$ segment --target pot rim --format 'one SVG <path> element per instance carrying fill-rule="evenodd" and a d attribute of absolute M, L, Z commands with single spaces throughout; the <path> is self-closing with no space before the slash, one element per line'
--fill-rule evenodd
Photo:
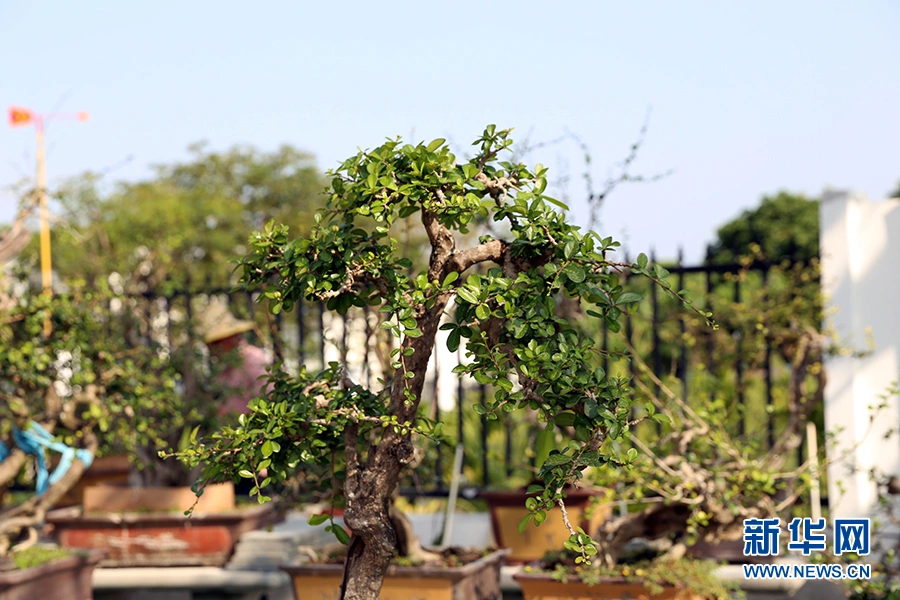
<path fill-rule="evenodd" d="M 238 522 L 246 518 L 277 511 L 273 502 L 261 505 L 240 506 L 221 512 L 195 512 L 190 516 L 184 515 L 182 511 L 162 512 L 140 512 L 100 513 L 82 514 L 80 506 L 56 509 L 48 512 L 46 516 L 46 522 L 58 526 L 77 525 L 168 524 L 189 525 L 195 522 L 199 524 L 210 524 Z"/>
<path fill-rule="evenodd" d="M 94 567 L 109 554 L 106 549 L 71 549 L 73 555 L 33 567 L 0 573 L 0 589 L 17 585 L 54 573 L 67 570 L 74 570 L 79 567 Z"/>
<path fill-rule="evenodd" d="M 494 551 L 489 554 L 461 567 L 423 567 L 390 565 L 386 577 L 409 578 L 438 578 L 453 581 L 459 581 L 495 563 L 502 563 L 504 558 L 511 553 L 511 549 L 503 548 Z M 343 573 L 344 566 L 335 564 L 303 564 L 297 565 L 285 564 L 278 568 L 292 576 L 336 576 Z"/>
<path fill-rule="evenodd" d="M 546 571 L 527 572 L 521 571 L 511 575 L 515 581 L 536 581 L 555 582 L 564 585 L 571 583 L 580 583 L 589 587 L 600 585 L 643 585 L 642 581 L 630 581 L 623 577 L 603 577 L 598 579 L 596 583 L 589 584 L 584 582 L 576 574 L 568 574 L 565 583 L 553 578 L 550 572 Z M 664 588 L 678 588 L 679 586 L 672 584 L 659 584 Z"/>
<path fill-rule="evenodd" d="M 538 493 L 527 493 L 525 489 L 505 491 L 480 491 L 478 497 L 482 498 L 490 503 L 494 502 L 501 506 L 507 503 L 523 504 L 523 499 L 530 497 L 536 497 Z M 564 499 L 579 501 L 586 501 L 590 499 L 607 493 L 608 488 L 596 487 L 589 488 L 578 488 L 564 489 Z"/>

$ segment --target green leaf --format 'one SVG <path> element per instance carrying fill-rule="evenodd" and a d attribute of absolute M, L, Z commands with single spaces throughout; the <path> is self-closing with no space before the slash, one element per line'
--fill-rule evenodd
<path fill-rule="evenodd" d="M 591 430 L 587 427 L 583 425 L 577 425 L 576 428 L 576 439 L 584 443 L 589 442 L 591 437 Z"/>
<path fill-rule="evenodd" d="M 491 312 L 488 306 L 484 304 L 479 304 L 476 308 L 476 315 L 480 320 L 485 320 L 489 318 Z"/>
<path fill-rule="evenodd" d="M 446 287 L 456 281 L 459 277 L 459 272 L 453 271 L 446 275 L 442 284 L 442 287 Z"/>
<path fill-rule="evenodd" d="M 269 457 L 273 452 L 273 448 L 271 440 L 267 440 L 262 444 L 261 452 L 264 457 Z"/>
<path fill-rule="evenodd" d="M 572 457 L 559 453 L 550 454 L 544 462 L 542 466 L 549 466 L 553 467 L 562 465 L 567 464 L 572 462 Z"/>
<path fill-rule="evenodd" d="M 484 406 L 480 404 L 475 404 L 474 406 L 473 404 L 473 409 L 476 414 L 483 415 L 487 413 L 485 406 Z"/>
<path fill-rule="evenodd" d="M 243 469 L 238 472 L 239 476 L 246 479 L 250 479 L 254 478 L 254 474 L 250 471 L 245 469 Z"/>
<path fill-rule="evenodd" d="M 571 426 L 575 424 L 576 414 L 572 411 L 564 411 L 557 414 L 554 419 L 557 425 L 565 427 Z"/>
<path fill-rule="evenodd" d="M 581 464 L 593 467 L 599 467 L 606 463 L 599 454 L 599 453 L 595 451 L 585 451 L 581 456 L 579 460 L 579 464 Z"/>
<path fill-rule="evenodd" d="M 644 297 L 640 294 L 632 292 L 625 292 L 620 295 L 617 300 L 615 304 L 627 304 L 631 303 L 640 302 Z"/>
<path fill-rule="evenodd" d="M 545 464 L 544 463 L 554 447 L 555 443 L 555 434 L 552 426 L 549 426 L 538 432 L 535 442 L 535 460 L 537 465 Z"/>
<path fill-rule="evenodd" d="M 543 200 L 547 201 L 565 211 L 569 211 L 569 207 L 564 203 L 560 201 L 550 197 L 546 196 L 542 196 Z"/>
<path fill-rule="evenodd" d="M 572 281 L 579 283 L 584 281 L 585 277 L 585 272 L 583 268 L 579 265 L 574 263 L 566 266 L 563 271 L 568 277 Z"/>
<path fill-rule="evenodd" d="M 427 152 L 433 152 L 443 144 L 447 141 L 443 138 L 437 138 L 428 144 L 426 148 Z"/>
<path fill-rule="evenodd" d="M 312 514 L 308 520 L 308 524 L 312 526 L 317 526 L 329 520 L 332 516 L 325 514 Z"/>
<path fill-rule="evenodd" d="M 457 290 L 458 296 L 468 303 L 473 304 L 477 304 L 478 300 L 477 296 L 467 288 L 462 287 Z"/>
<path fill-rule="evenodd" d="M 637 263 L 639 267 L 643 269 L 647 267 L 649 260 L 646 254 L 642 253 L 640 253 L 637 259 Z"/>
<path fill-rule="evenodd" d="M 533 517 L 533 515 L 529 513 L 519 522 L 518 526 L 518 530 L 519 534 L 523 534 L 529 522 Z"/>
<path fill-rule="evenodd" d="M 460 334 L 459 329 L 455 329 L 449 334 L 447 344 L 448 349 L 452 352 L 456 352 L 460 345 L 461 338 Z"/>
<path fill-rule="evenodd" d="M 345 545 L 349 543 L 350 539 L 349 535 L 343 527 L 334 523 L 332 531 L 339 542 Z"/>

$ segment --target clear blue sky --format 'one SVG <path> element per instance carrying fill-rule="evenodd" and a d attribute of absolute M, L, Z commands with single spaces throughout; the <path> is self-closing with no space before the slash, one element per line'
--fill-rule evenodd
<path fill-rule="evenodd" d="M 62 110 L 90 110 L 91 123 L 57 123 L 48 132 L 50 182 L 90 169 L 99 171 L 133 155 L 132 161 L 110 173 L 113 180 L 146 177 L 150 164 L 185 158 L 187 144 L 207 139 L 215 150 L 245 142 L 268 150 L 287 142 L 316 153 L 323 168 L 388 136 L 445 137 L 461 145 L 471 142 L 488 122 L 511 127 L 537 141 L 552 139 L 568 129 L 580 135 L 593 151 L 593 177 L 599 181 L 626 153 L 651 105 L 653 110 L 647 142 L 635 167 L 644 174 L 673 169 L 675 174 L 660 183 L 624 187 L 611 197 L 603 215 L 603 232 L 624 237 L 635 252 L 654 246 L 660 256 L 673 256 L 682 243 L 690 260 L 698 259 L 717 226 L 781 188 L 816 196 L 826 186 L 861 189 L 877 199 L 896 186 L 900 171 L 900 5 L 890 0 L 847 3 L 805 2 L 366 2 L 94 1 L 0 0 L 0 102 L 48 110 L 67 94 Z M 33 171 L 33 142 L 30 130 L 0 128 L 0 185 L 8 184 Z M 568 164 L 570 198 L 581 196 L 583 164 L 575 144 L 564 144 L 537 156 L 554 169 Z M 0 222 L 11 219 L 14 197 L 0 194 Z"/>

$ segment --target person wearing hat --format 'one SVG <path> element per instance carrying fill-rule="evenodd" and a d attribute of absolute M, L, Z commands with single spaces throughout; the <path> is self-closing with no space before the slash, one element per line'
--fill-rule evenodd
<path fill-rule="evenodd" d="M 198 330 L 209 350 L 211 361 L 226 365 L 219 375 L 219 380 L 227 388 L 226 397 L 218 411 L 220 415 L 246 412 L 250 400 L 260 395 L 270 362 L 263 349 L 249 344 L 244 337 L 245 333 L 256 328 L 253 322 L 240 320 L 234 317 L 224 302 L 215 299 L 202 314 Z"/>

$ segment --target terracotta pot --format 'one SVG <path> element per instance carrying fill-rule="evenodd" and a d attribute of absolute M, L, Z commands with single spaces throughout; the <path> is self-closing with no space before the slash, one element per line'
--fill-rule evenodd
<path fill-rule="evenodd" d="M 502 549 L 462 567 L 455 568 L 390 566 L 380 594 L 380 600 L 500 600 L 502 596 L 500 585 L 500 569 L 509 550 Z M 296 600 L 337 600 L 339 593 L 343 571 L 343 565 L 318 565 L 308 564 L 296 566 L 287 565 L 280 568 L 291 575 Z"/>
<path fill-rule="evenodd" d="M 64 507 L 82 504 L 86 488 L 97 485 L 128 485 L 131 466 L 127 455 L 113 455 L 96 458 L 82 476 L 75 486 L 68 491 L 55 505 L 55 507 Z M 59 458 L 55 458 L 51 463 L 51 469 L 55 468 Z"/>
<path fill-rule="evenodd" d="M 83 510 L 85 514 L 94 513 L 125 512 L 184 512 L 192 507 L 196 513 L 211 513 L 235 509 L 235 498 L 234 485 L 230 483 L 208 485 L 199 499 L 189 487 L 135 487 L 104 485 L 87 487 L 84 491 Z"/>
<path fill-rule="evenodd" d="M 548 551 L 562 549 L 570 534 L 563 521 L 561 512 L 557 507 L 548 512 L 546 521 L 539 526 L 530 521 L 522 535 L 518 530 L 519 523 L 528 514 L 525 503 L 529 495 L 523 491 L 483 492 L 479 496 L 486 500 L 490 510 L 493 533 L 498 546 L 512 549 L 511 553 L 507 560 L 507 564 L 521 564 L 541 559 Z M 572 489 L 566 491 L 565 503 L 570 522 L 574 526 L 579 526 L 587 533 L 594 531 L 612 515 L 612 504 L 597 506 L 594 510 L 590 519 L 586 519 L 585 512 L 591 499 L 604 493 L 604 490 Z"/>
<path fill-rule="evenodd" d="M 126 512 L 93 512 L 75 507 L 50 511 L 46 519 L 53 529 L 53 534 L 60 546 L 76 548 L 104 548 L 110 553 L 100 566 L 221 566 L 227 562 L 240 536 L 244 533 L 283 521 L 285 516 L 271 503 L 235 509 L 233 489 L 227 484 L 217 492 L 208 487 L 201 498 L 208 498 L 206 505 L 198 505 L 190 517 L 183 514 L 196 497 L 188 488 L 128 488 L 103 487 L 94 496 L 91 489 L 86 490 L 85 502 L 107 500 L 111 506 Z M 157 508 L 175 508 L 166 512 L 147 512 L 148 507 Z M 159 493 L 161 498 L 153 499 L 153 492 Z M 117 489 L 119 497 L 110 494 Z"/>
<path fill-rule="evenodd" d="M 576 576 L 570 576 L 567 582 L 554 581 L 548 573 L 520 573 L 513 576 L 514 580 L 521 585 L 524 600 L 618 600 L 622 599 L 637 600 L 702 600 L 702 598 L 688 590 L 672 586 L 664 586 L 661 592 L 654 594 L 642 584 L 628 582 L 623 579 L 611 578 L 590 586 L 582 582 Z"/>
<path fill-rule="evenodd" d="M 37 567 L 0 573 L 0 597 L 4 600 L 32 600 L 40 598 L 51 598 L 55 600 L 89 600 L 93 599 L 92 586 L 92 571 L 105 554 L 104 550 L 93 550 L 89 552 L 82 552 L 70 557 L 48 563 Z"/>

